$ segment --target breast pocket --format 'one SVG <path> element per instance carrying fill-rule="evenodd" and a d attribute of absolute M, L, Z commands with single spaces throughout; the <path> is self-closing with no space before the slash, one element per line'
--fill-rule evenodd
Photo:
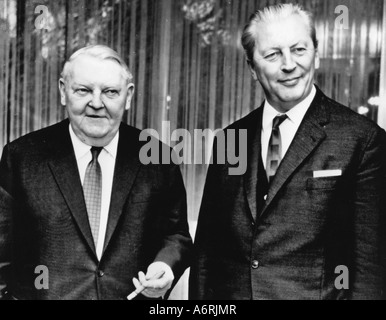
<path fill-rule="evenodd" d="M 325 177 L 321 178 L 308 178 L 306 182 L 306 189 L 309 190 L 323 190 L 336 189 L 337 186 L 341 178 L 342 177 Z"/>

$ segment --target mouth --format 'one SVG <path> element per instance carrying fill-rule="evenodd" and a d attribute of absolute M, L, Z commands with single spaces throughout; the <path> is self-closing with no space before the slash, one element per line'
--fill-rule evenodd
<path fill-rule="evenodd" d="M 93 119 L 101 119 L 105 118 L 105 116 L 91 115 L 87 115 L 86 117 Z"/>
<path fill-rule="evenodd" d="M 301 78 L 301 76 L 293 78 L 279 80 L 279 83 L 283 84 L 285 86 L 294 86 L 298 84 Z"/>

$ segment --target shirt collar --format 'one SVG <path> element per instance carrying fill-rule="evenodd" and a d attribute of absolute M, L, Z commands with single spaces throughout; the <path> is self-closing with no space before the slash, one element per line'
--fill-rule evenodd
<path fill-rule="evenodd" d="M 316 93 L 316 89 L 313 85 L 310 93 L 303 101 L 296 105 L 286 113 L 290 121 L 295 125 L 299 127 L 307 111 L 315 97 Z M 282 114 L 275 109 L 275 108 L 271 106 L 267 100 L 265 100 L 263 114 L 263 130 L 271 130 L 273 120 L 276 116 Z"/>
<path fill-rule="evenodd" d="M 72 142 L 76 158 L 78 160 L 83 157 L 90 152 L 91 146 L 88 145 L 81 141 L 76 135 L 72 128 L 71 124 L 70 123 L 69 128 L 70 135 Z M 113 139 L 108 145 L 104 147 L 104 150 L 115 159 L 116 157 L 118 145 L 119 137 L 119 130 Z"/>

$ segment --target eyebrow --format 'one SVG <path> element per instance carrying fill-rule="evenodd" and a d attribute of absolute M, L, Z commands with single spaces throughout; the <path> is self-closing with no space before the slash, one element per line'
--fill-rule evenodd
<path fill-rule="evenodd" d="M 76 82 L 74 82 L 73 81 L 72 86 L 89 86 L 89 84 Z"/>
<path fill-rule="evenodd" d="M 302 45 L 307 46 L 307 42 L 302 40 L 299 41 L 293 45 L 292 44 L 291 48 L 295 47 L 299 45 Z"/>
<path fill-rule="evenodd" d="M 123 89 L 118 86 L 120 85 L 114 84 L 110 85 L 106 85 L 102 87 L 102 91 L 107 90 L 115 90 L 119 92 L 123 91 L 121 90 Z M 83 83 L 74 82 L 71 87 L 73 88 L 76 87 L 82 87 L 93 88 L 93 85 L 89 84 Z"/>
<path fill-rule="evenodd" d="M 272 46 L 274 47 L 270 47 L 266 49 L 263 49 L 262 51 L 265 56 L 269 51 L 274 50 L 272 51 L 280 50 L 278 51 L 282 50 L 282 48 L 278 46 Z M 299 41 L 289 47 L 292 48 L 293 48 L 299 45 L 303 45 L 305 46 L 307 45 L 306 41 L 301 40 Z"/>
<path fill-rule="evenodd" d="M 271 51 L 277 51 L 282 49 L 279 47 L 275 47 L 277 46 L 273 47 L 266 48 L 262 50 L 262 54 L 265 55 L 269 53 Z"/>

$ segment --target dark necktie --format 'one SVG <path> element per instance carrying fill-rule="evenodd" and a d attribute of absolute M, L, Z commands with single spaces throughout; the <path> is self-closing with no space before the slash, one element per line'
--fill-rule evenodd
<path fill-rule="evenodd" d="M 92 233 L 94 240 L 95 246 L 97 246 L 98 237 L 100 221 L 101 204 L 102 188 L 102 177 L 101 168 L 98 162 L 98 157 L 103 148 L 101 147 L 92 147 L 91 150 L 92 155 L 92 159 L 88 165 L 86 171 L 83 185 L 83 189 L 87 210 L 90 225 Z"/>
<path fill-rule="evenodd" d="M 271 183 L 273 179 L 280 164 L 281 159 L 282 147 L 280 131 L 279 126 L 287 119 L 287 115 L 283 114 L 285 115 L 276 116 L 273 121 L 273 124 L 271 136 L 269 142 L 267 156 L 267 161 L 266 165 L 267 169 L 267 175 L 269 183 Z"/>

